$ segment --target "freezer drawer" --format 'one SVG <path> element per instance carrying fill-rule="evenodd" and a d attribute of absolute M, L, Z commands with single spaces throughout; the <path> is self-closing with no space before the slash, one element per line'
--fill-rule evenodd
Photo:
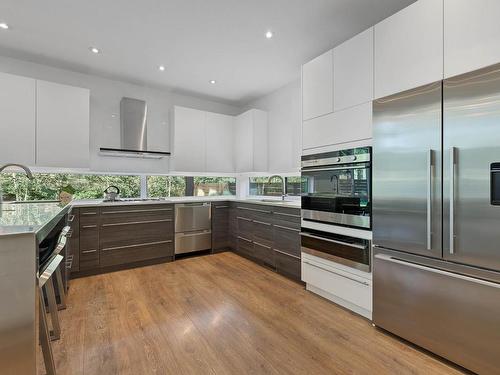
<path fill-rule="evenodd" d="M 448 271 L 446 262 L 440 262 L 440 268 L 426 266 L 424 257 L 422 262 L 415 262 L 402 253 L 377 250 L 374 257 L 374 303 L 373 320 L 376 325 L 475 372 L 482 374 L 498 373 L 500 366 L 499 348 L 500 344 L 500 283 L 482 280 Z"/>
<path fill-rule="evenodd" d="M 203 230 L 205 231 L 200 231 L 181 233 L 175 233 L 175 254 L 180 254 L 192 252 L 211 249 L 212 244 L 211 242 L 212 234 L 210 230 Z"/>

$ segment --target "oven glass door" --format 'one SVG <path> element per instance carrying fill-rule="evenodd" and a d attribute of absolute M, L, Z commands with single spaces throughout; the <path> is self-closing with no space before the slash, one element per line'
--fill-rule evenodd
<path fill-rule="evenodd" d="M 303 182 L 307 187 L 307 193 L 302 194 L 302 207 L 305 219 L 321 222 L 325 222 L 367 229 L 371 229 L 371 172 L 370 163 L 357 163 L 359 164 L 339 165 L 335 166 L 303 169 L 302 174 Z"/>

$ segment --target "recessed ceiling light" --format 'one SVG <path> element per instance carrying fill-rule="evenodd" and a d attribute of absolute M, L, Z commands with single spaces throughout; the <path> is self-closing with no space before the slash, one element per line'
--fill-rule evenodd
<path fill-rule="evenodd" d="M 269 30 L 268 30 L 265 35 L 267 39 L 271 39 L 273 36 L 273 32 Z"/>
<path fill-rule="evenodd" d="M 165 66 L 161 65 L 157 68 L 161 71 L 164 71 L 165 70 Z"/>
<path fill-rule="evenodd" d="M 96 47 L 89 47 L 89 49 L 92 53 L 97 54 L 101 53 L 100 52 L 100 50 Z"/>
<path fill-rule="evenodd" d="M 209 83 L 212 84 L 216 84 L 216 80 L 210 80 Z"/>
<path fill-rule="evenodd" d="M 0 24 L 0 29 L 4 29 L 5 30 L 9 29 L 9 25 L 3 22 L 1 23 Z"/>

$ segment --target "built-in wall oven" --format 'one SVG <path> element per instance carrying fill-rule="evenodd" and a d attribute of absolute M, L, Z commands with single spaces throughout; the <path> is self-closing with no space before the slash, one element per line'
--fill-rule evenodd
<path fill-rule="evenodd" d="M 302 216 L 303 220 L 349 227 L 367 230 L 371 230 L 372 193 L 371 182 L 371 146 L 302 156 L 302 165 L 301 174 L 304 188 L 301 198 Z"/>

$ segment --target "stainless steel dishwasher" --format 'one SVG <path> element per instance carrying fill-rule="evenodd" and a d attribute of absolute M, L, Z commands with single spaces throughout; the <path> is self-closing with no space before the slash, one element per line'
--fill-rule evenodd
<path fill-rule="evenodd" d="M 194 203 L 175 204 L 175 254 L 181 254 L 204 250 L 211 249 L 211 203 L 206 202 L 202 203 L 198 202 Z"/>

